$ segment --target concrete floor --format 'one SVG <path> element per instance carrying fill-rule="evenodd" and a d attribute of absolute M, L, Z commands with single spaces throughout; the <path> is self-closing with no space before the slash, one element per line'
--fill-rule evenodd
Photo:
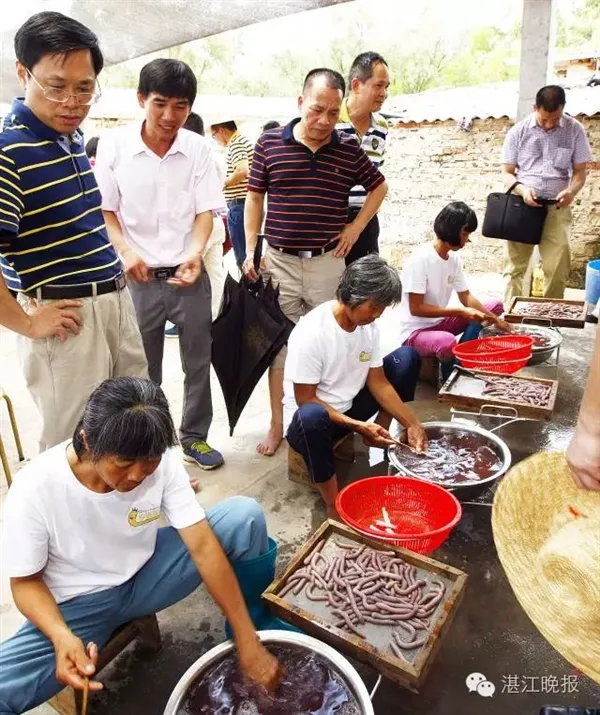
<path fill-rule="evenodd" d="M 582 676 L 572 694 L 502 693 L 502 683 L 508 675 L 536 676 L 539 691 L 541 675 L 560 678 L 575 672 L 542 638 L 517 603 L 505 579 L 492 542 L 489 506 L 465 506 L 463 519 L 446 544 L 433 556 L 469 573 L 468 592 L 420 695 L 414 695 L 385 680 L 373 701 L 377 715 L 476 715 L 535 714 L 546 704 L 599 705 L 598 687 Z M 267 513 L 270 531 L 280 544 L 279 566 L 283 566 L 326 516 L 314 492 L 286 480 L 286 448 L 270 459 L 257 456 L 253 448 L 268 426 L 267 384 L 263 379 L 241 418 L 233 438 L 229 438 L 225 409 L 216 378 L 213 391 L 215 415 L 209 441 L 224 452 L 227 465 L 212 474 L 189 469 L 204 485 L 198 499 L 206 506 L 235 493 L 256 497 Z M 175 684 L 187 667 L 224 637 L 222 617 L 203 589 L 159 615 L 164 646 L 161 652 L 153 656 L 134 643 L 101 676 L 106 691 L 93 697 L 88 711 L 93 715 L 160 715 Z M 559 397 L 553 422 L 509 425 L 502 433 L 517 461 L 538 449 L 564 449 L 573 427 L 591 355 L 594 331 L 588 325 L 584 331 L 567 330 L 561 356 Z M 13 399 L 27 456 L 36 455 L 39 420 L 16 363 L 14 336 L 0 332 L 0 381 Z M 177 420 L 181 412 L 181 376 L 177 340 L 169 340 L 165 352 L 165 390 Z M 23 621 L 12 602 L 6 578 L 0 577 L 0 639 L 6 639 Z M 346 481 L 370 474 L 387 474 L 380 450 L 363 451 L 357 444 L 357 460 L 345 476 Z M 436 402 L 433 389 L 420 385 L 416 407 L 424 420 L 447 416 L 447 409 Z M 494 698 L 483 700 L 467 691 L 464 678 L 473 671 L 482 672 L 497 685 Z M 498 295 L 501 287 L 496 276 L 476 276 L 470 281 L 473 293 Z M 2 414 L 2 434 L 14 469 L 18 469 L 7 420 Z M 388 311 L 382 325 L 383 344 L 390 349 L 394 312 Z M 368 688 L 374 684 L 377 674 L 367 666 L 356 664 Z M 50 715 L 54 711 L 45 705 L 30 711 L 36 715 Z M 0 515 L 6 492 L 4 484 L 0 491 Z M 553 377 L 550 370 L 537 371 L 542 376 Z M 490 500 L 491 494 L 483 494 L 479 501 Z"/>

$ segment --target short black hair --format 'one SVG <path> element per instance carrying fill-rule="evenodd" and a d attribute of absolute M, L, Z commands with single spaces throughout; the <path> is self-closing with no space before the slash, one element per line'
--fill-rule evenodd
<path fill-rule="evenodd" d="M 402 290 L 400 278 L 396 269 L 391 266 L 377 254 L 369 254 L 351 263 L 343 272 L 335 295 L 339 301 L 350 308 L 354 308 L 369 300 L 375 305 L 383 308 L 401 302 Z"/>
<path fill-rule="evenodd" d="M 197 92 L 197 82 L 195 74 L 189 66 L 184 62 L 176 59 L 158 58 L 145 65 L 140 72 L 138 91 L 143 97 L 147 97 L 153 92 L 169 98 L 185 98 L 191 107 L 195 100 Z"/>
<path fill-rule="evenodd" d="M 457 201 L 450 203 L 443 208 L 436 217 L 434 223 L 434 232 L 439 239 L 453 246 L 460 246 L 460 233 L 465 228 L 470 234 L 477 229 L 478 223 L 477 217 L 474 210 L 472 209 L 464 202 Z"/>
<path fill-rule="evenodd" d="M 205 134 L 204 123 L 202 117 L 194 112 L 191 112 L 183 126 L 183 128 L 196 133 L 202 136 Z"/>
<path fill-rule="evenodd" d="M 88 28 L 78 21 L 61 13 L 53 11 L 44 11 L 32 15 L 18 30 L 14 39 L 15 54 L 18 61 L 31 71 L 44 55 L 65 55 L 71 52 L 81 50 L 89 50 L 96 76 L 101 73 L 104 63 L 104 59 L 99 46 L 98 37 Z"/>
<path fill-rule="evenodd" d="M 346 86 L 343 76 L 338 72 L 327 68 L 315 68 L 308 72 L 304 80 L 302 92 L 304 94 L 310 89 L 314 81 L 319 77 L 324 77 L 329 88 L 341 91 L 345 96 Z"/>
<path fill-rule="evenodd" d="M 543 109 L 548 112 L 554 112 L 566 105 L 566 96 L 564 88 L 558 85 L 549 85 L 541 88 L 536 94 L 535 105 L 537 109 Z"/>
<path fill-rule="evenodd" d="M 85 146 L 85 152 L 88 158 L 95 158 L 97 153 L 97 149 L 99 141 L 99 136 L 94 136 L 88 140 Z"/>
<path fill-rule="evenodd" d="M 133 377 L 121 377 L 104 380 L 91 394 L 73 436 L 73 446 L 78 457 L 87 457 L 96 462 L 107 456 L 116 457 L 129 461 L 144 459 L 155 459 L 161 457 L 167 449 L 177 444 L 177 437 L 166 397 L 160 386 L 150 380 Z M 82 434 L 82 430 L 85 435 L 85 443 Z"/>
<path fill-rule="evenodd" d="M 280 127 L 281 126 L 279 122 L 275 120 L 270 120 L 265 123 L 262 127 L 263 132 Z"/>
<path fill-rule="evenodd" d="M 379 64 L 383 64 L 388 68 L 388 64 L 380 53 L 370 51 L 359 54 L 355 59 L 350 67 L 348 85 L 351 87 L 352 80 L 356 78 L 363 82 L 369 80 L 373 75 L 375 65 Z"/>
<path fill-rule="evenodd" d="M 235 121 L 231 120 L 231 121 L 222 122 L 210 125 L 212 126 L 210 127 L 215 127 L 224 128 L 228 130 L 233 132 L 237 131 L 237 125 Z"/>

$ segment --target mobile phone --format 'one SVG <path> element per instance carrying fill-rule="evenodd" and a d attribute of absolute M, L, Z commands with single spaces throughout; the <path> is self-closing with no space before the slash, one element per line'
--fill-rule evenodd
<path fill-rule="evenodd" d="M 542 198 L 537 198 L 536 196 L 535 202 L 543 206 L 551 206 L 556 204 L 558 200 L 554 199 Z"/>

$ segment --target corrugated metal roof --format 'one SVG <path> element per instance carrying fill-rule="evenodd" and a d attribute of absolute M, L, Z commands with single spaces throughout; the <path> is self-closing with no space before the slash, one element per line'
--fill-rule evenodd
<path fill-rule="evenodd" d="M 403 123 L 415 123 L 451 120 L 459 120 L 465 117 L 482 119 L 506 117 L 515 118 L 518 101 L 519 86 L 518 82 L 510 82 L 466 87 L 438 89 L 418 94 L 408 94 L 389 98 L 383 110 L 384 114 Z M 583 115 L 592 116 L 600 113 L 600 87 L 577 87 L 566 90 L 567 98 L 566 111 L 573 116 Z"/>

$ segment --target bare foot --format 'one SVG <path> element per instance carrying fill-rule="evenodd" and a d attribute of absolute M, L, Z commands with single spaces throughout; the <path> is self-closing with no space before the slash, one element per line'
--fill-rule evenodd
<path fill-rule="evenodd" d="M 257 445 L 257 452 L 264 456 L 273 456 L 277 450 L 283 439 L 283 431 L 282 427 L 271 426 L 265 439 Z"/>
<path fill-rule="evenodd" d="M 190 485 L 195 493 L 197 493 L 201 490 L 201 486 L 199 480 L 190 480 Z"/>

